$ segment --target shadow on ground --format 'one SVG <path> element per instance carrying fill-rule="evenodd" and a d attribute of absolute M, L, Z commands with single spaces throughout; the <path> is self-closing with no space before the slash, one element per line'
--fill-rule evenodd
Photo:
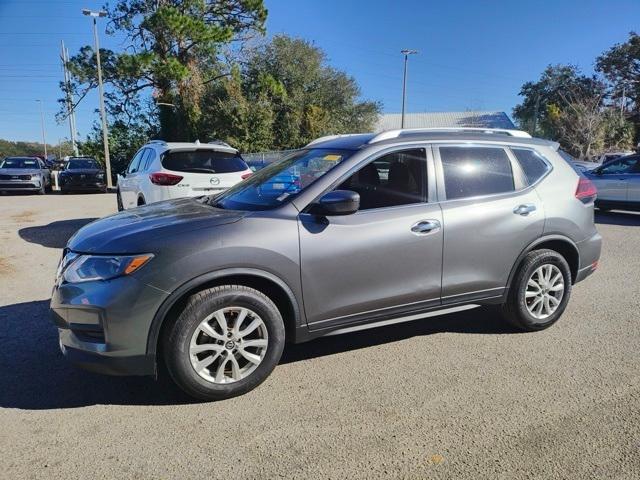
<path fill-rule="evenodd" d="M 64 358 L 58 348 L 57 330 L 48 317 L 48 299 L 0 307 L 0 407 L 38 410 L 43 409 L 73 408 L 98 404 L 135 405 L 169 405 L 194 403 L 163 375 L 157 382 L 150 377 L 113 377 L 90 373 L 72 367 Z M 339 336 L 329 337 L 298 345 L 291 345 L 286 348 L 281 363 L 290 363 L 402 340 L 412 337 L 444 332 L 490 334 L 513 333 L 498 317 L 493 309 L 477 309 L 464 312 Z"/>
<path fill-rule="evenodd" d="M 92 221 L 96 220 L 96 218 L 85 218 L 81 219 L 75 219 L 51 222 L 47 225 L 28 227 L 23 228 L 18 231 L 19 236 L 27 242 L 39 244 L 45 247 L 52 248 L 64 248 L 71 237 L 75 232 Z"/>
<path fill-rule="evenodd" d="M 595 223 L 598 224 L 616 225 L 623 226 L 640 226 L 640 213 L 630 212 L 604 212 L 596 211 L 595 216 Z"/>

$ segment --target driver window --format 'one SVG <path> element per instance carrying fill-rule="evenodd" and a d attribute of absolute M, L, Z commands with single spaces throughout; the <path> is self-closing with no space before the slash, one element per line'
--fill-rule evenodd
<path fill-rule="evenodd" d="M 600 172 L 603 174 L 616 174 L 629 173 L 633 170 L 635 166 L 637 161 L 637 157 L 629 157 L 616 160 L 601 168 Z"/>
<path fill-rule="evenodd" d="M 394 152 L 375 159 L 350 176 L 347 180 L 342 183 L 335 189 L 356 191 L 360 196 L 360 210 L 365 210 L 426 202 L 427 196 L 426 182 L 427 176 L 426 151 L 421 148 Z"/>

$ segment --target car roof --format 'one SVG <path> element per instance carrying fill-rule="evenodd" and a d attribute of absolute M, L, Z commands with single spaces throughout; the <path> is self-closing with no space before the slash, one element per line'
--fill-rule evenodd
<path fill-rule="evenodd" d="M 194 142 L 168 142 L 161 140 L 153 140 L 147 143 L 147 146 L 156 146 L 168 150 L 181 150 L 204 149 L 227 152 L 237 152 L 238 150 L 223 142 L 218 142 L 218 141 L 206 143 Z"/>
<path fill-rule="evenodd" d="M 546 146 L 558 149 L 559 143 L 548 140 L 521 136 L 514 136 L 500 133 L 493 133 L 490 128 L 482 131 L 457 130 L 435 130 L 431 131 L 406 129 L 398 135 L 380 140 L 375 140 L 380 134 L 371 133 L 340 135 L 322 138 L 309 143 L 308 148 L 328 148 L 357 150 L 372 145 L 387 145 L 420 141 L 444 141 L 485 142 L 541 146 Z"/>

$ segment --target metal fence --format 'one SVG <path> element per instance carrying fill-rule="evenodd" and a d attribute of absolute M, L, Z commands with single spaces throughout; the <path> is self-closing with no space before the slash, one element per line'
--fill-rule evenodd
<path fill-rule="evenodd" d="M 275 151 L 260 152 L 248 153 L 243 153 L 242 156 L 249 166 L 254 168 L 258 170 L 270 164 L 279 160 L 289 153 L 297 151 L 294 149 L 289 150 Z"/>

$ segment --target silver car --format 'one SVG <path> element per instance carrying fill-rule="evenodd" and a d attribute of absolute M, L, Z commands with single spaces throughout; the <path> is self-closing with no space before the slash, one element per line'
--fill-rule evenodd
<path fill-rule="evenodd" d="M 584 173 L 596 186 L 598 191 L 596 205 L 600 210 L 605 211 L 612 209 L 631 210 L 640 211 L 640 154 L 634 154 L 615 159 Z"/>
<path fill-rule="evenodd" d="M 60 263 L 51 302 L 52 317 L 59 330 L 60 348 L 73 364 L 108 374 L 155 375 L 161 362 L 181 389 L 200 399 L 222 399 L 245 393 L 263 382 L 277 365 L 286 342 L 298 343 L 329 335 L 350 334 L 363 329 L 409 321 L 428 321 L 428 317 L 489 305 L 499 305 L 506 320 L 523 331 L 539 331 L 557 322 L 568 304 L 573 286 L 596 270 L 602 240 L 594 225 L 595 186 L 559 156 L 557 143 L 531 138 L 519 131 L 458 129 L 454 130 L 399 130 L 319 139 L 218 195 L 163 201 L 122 212 L 87 225 L 70 240 Z"/>
<path fill-rule="evenodd" d="M 0 192 L 7 191 L 24 191 L 35 192 L 40 194 L 44 194 L 51 188 L 51 176 L 50 171 L 46 166 L 42 160 L 36 157 L 8 157 L 0 162 Z"/>

